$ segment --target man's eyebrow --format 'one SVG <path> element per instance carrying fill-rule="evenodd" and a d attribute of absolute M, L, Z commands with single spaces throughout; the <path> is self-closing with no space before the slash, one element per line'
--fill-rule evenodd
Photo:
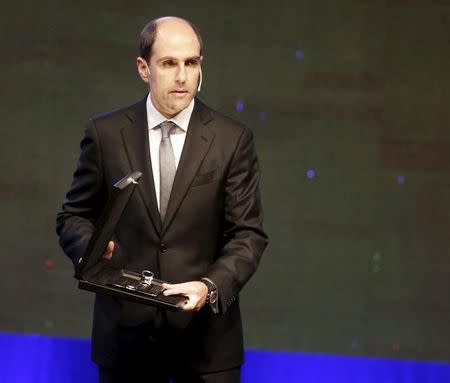
<path fill-rule="evenodd" d="M 165 56 L 161 58 L 156 62 L 161 62 L 167 60 L 172 60 L 177 61 L 179 60 L 174 57 L 170 56 Z M 183 61 L 195 60 L 199 61 L 201 57 L 202 56 L 191 56 L 193 57 L 189 57 L 181 61 Z"/>

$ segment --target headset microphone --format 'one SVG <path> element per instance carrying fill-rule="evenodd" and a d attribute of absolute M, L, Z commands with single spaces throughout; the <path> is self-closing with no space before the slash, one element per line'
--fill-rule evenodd
<path fill-rule="evenodd" d="M 200 66 L 199 78 L 199 82 L 197 90 L 199 92 L 201 91 L 202 79 L 202 70 Z"/>

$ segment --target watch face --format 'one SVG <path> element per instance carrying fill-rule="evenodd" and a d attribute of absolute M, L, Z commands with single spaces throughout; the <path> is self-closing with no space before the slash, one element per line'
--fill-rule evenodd
<path fill-rule="evenodd" d="M 212 305 L 213 304 L 216 302 L 217 298 L 217 290 L 212 290 L 210 293 L 209 301 Z"/>

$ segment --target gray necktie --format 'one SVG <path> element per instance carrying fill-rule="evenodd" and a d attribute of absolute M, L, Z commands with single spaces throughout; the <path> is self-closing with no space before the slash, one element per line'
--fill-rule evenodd
<path fill-rule="evenodd" d="M 162 133 L 159 150 L 160 174 L 160 214 L 163 223 L 165 217 L 169 200 L 174 179 L 176 171 L 175 159 L 171 142 L 170 135 L 176 125 L 172 122 L 166 121 L 160 124 L 161 132 Z"/>

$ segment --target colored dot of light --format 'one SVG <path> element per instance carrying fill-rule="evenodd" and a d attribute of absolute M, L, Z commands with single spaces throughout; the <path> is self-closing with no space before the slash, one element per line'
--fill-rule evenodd
<path fill-rule="evenodd" d="M 237 112 L 241 112 L 243 111 L 245 106 L 243 102 L 242 101 L 238 101 L 237 103 L 236 101 L 235 108 Z"/>
<path fill-rule="evenodd" d="M 315 178 L 316 174 L 314 170 L 315 169 L 308 169 L 306 173 L 307 178 L 311 179 Z"/>
<path fill-rule="evenodd" d="M 375 254 L 374 252 L 373 258 L 374 262 L 378 262 L 381 261 L 381 254 L 377 252 Z"/>
<path fill-rule="evenodd" d="M 46 328 L 53 328 L 54 326 L 54 322 L 51 320 L 45 320 L 44 324 Z"/>
<path fill-rule="evenodd" d="M 295 56 L 296 60 L 298 60 L 299 61 L 304 59 L 304 55 L 303 51 L 302 51 L 298 49 L 298 50 L 295 51 Z"/>
<path fill-rule="evenodd" d="M 397 176 L 397 182 L 399 185 L 403 185 L 405 182 L 406 177 L 404 175 L 401 175 Z"/>
<path fill-rule="evenodd" d="M 45 262 L 45 269 L 49 271 L 53 269 L 54 267 L 54 261 L 51 259 L 46 259 Z"/>

